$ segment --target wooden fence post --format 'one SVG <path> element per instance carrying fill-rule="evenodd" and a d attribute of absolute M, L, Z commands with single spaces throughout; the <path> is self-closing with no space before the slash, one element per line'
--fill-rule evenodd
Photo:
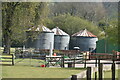
<path fill-rule="evenodd" d="M 75 67 L 75 61 L 76 63 L 75 59 L 76 60 L 74 56 L 74 69 Z"/>
<path fill-rule="evenodd" d="M 91 80 L 91 67 L 87 67 L 87 73 L 86 71 L 87 79 L 87 80 Z"/>
<path fill-rule="evenodd" d="M 77 80 L 77 75 L 72 75 L 71 80 Z"/>
<path fill-rule="evenodd" d="M 115 80 L 115 63 L 113 61 L 112 66 L 112 80 Z"/>
<path fill-rule="evenodd" d="M 95 71 L 95 80 L 97 80 L 97 71 Z M 97 68 L 97 59 L 96 57 L 95 67 Z"/>
<path fill-rule="evenodd" d="M 98 68 L 99 76 L 99 80 L 102 80 L 103 72 L 102 74 L 103 70 L 103 64 L 99 62 L 101 61 L 99 60 Z"/>
<path fill-rule="evenodd" d="M 12 54 L 12 65 L 14 65 L 14 54 Z"/>
<path fill-rule="evenodd" d="M 65 63 L 64 60 L 64 54 L 62 57 L 62 67 L 64 68 L 65 67 L 64 64 Z"/>
<path fill-rule="evenodd" d="M 86 61 L 87 53 L 86 52 L 85 57 L 84 61 L 85 59 L 84 68 L 86 68 Z"/>

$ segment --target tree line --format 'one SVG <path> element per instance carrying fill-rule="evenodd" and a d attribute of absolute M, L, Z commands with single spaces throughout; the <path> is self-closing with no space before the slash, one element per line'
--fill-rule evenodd
<path fill-rule="evenodd" d="M 71 35 L 76 32 L 77 32 L 82 29 L 87 29 L 94 34 L 98 36 L 99 39 L 105 38 L 105 34 L 107 34 L 107 36 L 109 39 L 109 40 L 113 42 L 114 40 L 114 43 L 117 42 L 117 23 L 117 19 L 111 20 L 107 20 L 107 18 L 98 20 L 98 21 L 96 24 L 94 21 L 90 20 L 93 18 L 92 15 L 88 15 L 88 12 L 86 16 L 85 15 L 81 15 L 84 17 L 81 17 L 74 13 L 75 11 L 80 12 L 76 10 L 74 6 L 71 7 L 71 10 L 73 11 L 67 11 L 67 12 L 63 14 L 64 13 L 56 13 L 56 15 L 53 11 L 54 9 L 55 8 L 51 9 L 51 6 L 55 5 L 53 4 L 55 3 L 42 2 L 3 2 L 2 5 L 2 30 L 3 34 L 2 36 L 4 49 L 4 53 L 8 53 L 9 55 L 11 45 L 20 45 L 22 46 L 24 44 L 26 40 L 25 35 L 25 31 L 32 27 L 33 26 L 42 25 L 42 24 L 51 29 L 55 27 L 58 27 L 65 31 L 67 33 Z M 90 18 L 88 20 L 87 18 L 88 17 L 92 17 Z M 55 15 L 52 15 L 53 14 Z"/>

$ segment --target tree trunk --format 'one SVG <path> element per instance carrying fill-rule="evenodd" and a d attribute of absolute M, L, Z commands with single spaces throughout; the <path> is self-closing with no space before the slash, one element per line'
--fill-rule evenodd
<path fill-rule="evenodd" d="M 11 30 L 12 22 L 13 10 L 10 4 L 8 2 L 7 5 L 9 8 L 4 10 L 5 11 L 1 11 L 3 12 L 2 16 L 3 16 L 4 19 L 5 17 L 5 21 L 3 20 L 5 22 L 1 22 L 3 23 L 2 29 L 3 27 L 3 35 L 4 45 L 4 49 L 3 53 L 10 54 L 11 38 L 12 31 Z"/>
<path fill-rule="evenodd" d="M 4 45 L 4 49 L 3 53 L 11 54 L 10 53 L 11 41 L 12 29 L 11 31 L 13 17 L 16 6 L 20 5 L 19 4 L 19 2 L 13 2 L 9 3 L 3 3 L 2 7 L 6 8 L 2 10 L 2 17 L 3 21 L 2 19 L 3 23 L 2 21 L 3 26 L 2 24 L 3 35 Z M 7 9 L 6 7 L 7 5 Z"/>
<path fill-rule="evenodd" d="M 4 45 L 4 49 L 3 53 L 5 53 L 10 54 L 10 50 L 11 42 L 11 29 L 10 28 L 12 23 L 11 22 L 11 17 L 12 19 L 11 15 L 7 14 L 9 15 L 6 15 L 6 24 L 2 27 L 3 29 L 3 35 Z"/>
<path fill-rule="evenodd" d="M 10 49 L 11 43 L 10 36 L 6 34 L 4 34 L 4 49 L 3 53 L 10 54 Z"/>

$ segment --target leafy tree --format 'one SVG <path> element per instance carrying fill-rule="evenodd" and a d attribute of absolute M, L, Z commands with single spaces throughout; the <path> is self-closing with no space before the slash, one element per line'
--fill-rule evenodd
<path fill-rule="evenodd" d="M 119 31 L 118 26 L 118 19 L 114 18 L 110 19 L 105 19 L 105 18 L 101 20 L 98 24 L 98 25 L 101 30 L 102 32 L 103 30 L 104 36 L 103 38 L 107 39 L 107 41 L 113 44 L 118 44 L 118 29 Z"/>
<path fill-rule="evenodd" d="M 51 8 L 52 11 L 51 15 L 56 16 L 63 14 L 68 14 L 68 13 L 73 16 L 76 16 L 81 17 L 90 21 L 97 22 L 103 18 L 107 14 L 105 9 L 103 3 L 88 2 L 71 2 L 73 3 L 69 2 L 60 2 L 62 3 L 57 2 L 55 3 L 53 3 L 50 8 Z"/>
<path fill-rule="evenodd" d="M 95 34 L 95 35 L 99 35 L 100 31 L 101 32 L 98 27 L 93 24 L 93 23 L 88 21 L 88 20 L 83 19 L 76 16 L 72 16 L 69 14 L 63 14 L 65 15 L 61 15 L 53 17 L 52 20 L 48 20 L 49 22 L 50 23 L 46 22 L 46 23 L 48 27 L 52 28 L 57 26 L 62 29 L 66 32 L 71 35 L 81 30 L 86 28 L 87 29 L 91 32 Z"/>
<path fill-rule="evenodd" d="M 40 15 L 45 15 L 44 11 L 43 13 L 44 10 L 42 10 L 44 6 L 41 8 L 40 5 L 44 5 L 45 4 L 46 6 L 46 3 L 40 3 L 42 2 L 38 3 L 28 2 L 21 3 L 23 2 L 5 2 L 3 3 L 2 4 L 2 20 L 3 18 L 2 22 L 3 21 L 2 25 L 3 23 L 2 27 L 3 31 L 3 36 L 4 46 L 5 44 L 4 49 L 4 53 L 10 53 L 10 47 L 12 43 L 12 41 L 19 42 L 23 41 L 23 43 L 25 39 L 24 38 L 25 36 L 23 35 L 26 29 L 30 28 L 32 25 L 37 24 L 39 23 L 37 22 L 36 24 L 35 21 L 38 20 L 37 17 L 34 16 L 37 16 L 37 12 L 40 12 L 39 16 Z M 39 19 L 41 19 L 40 17 Z"/>
<path fill-rule="evenodd" d="M 49 12 L 49 7 L 48 9 L 49 4 L 44 2 L 43 2 L 39 3 L 39 4 L 35 9 L 35 20 L 34 21 L 35 25 L 42 24 L 46 23 L 45 22 L 45 20 L 48 16 Z"/>
<path fill-rule="evenodd" d="M 118 45 L 118 37 L 119 39 L 118 34 L 118 29 L 119 31 L 118 26 L 118 20 L 116 19 L 114 19 L 110 21 L 109 24 L 109 25 L 105 30 L 107 36 L 107 40 L 111 43 L 115 45 Z"/>
<path fill-rule="evenodd" d="M 3 23 L 2 22 L 3 26 L 2 24 L 3 34 L 4 44 L 5 46 L 4 51 L 5 53 L 9 53 L 10 49 L 11 41 L 11 37 L 10 36 L 12 33 L 11 29 L 10 29 L 12 25 L 12 20 L 14 12 L 16 8 L 19 4 L 19 2 L 15 3 L 14 2 L 12 3 L 2 3 L 2 13 L 3 11 L 2 17 L 3 21 L 2 19 Z"/>

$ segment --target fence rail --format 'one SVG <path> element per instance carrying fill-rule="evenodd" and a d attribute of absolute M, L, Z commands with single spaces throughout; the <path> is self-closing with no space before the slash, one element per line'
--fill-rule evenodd
<path fill-rule="evenodd" d="M 14 65 L 14 54 L 4 54 L 0 55 L 0 64 L 3 65 Z"/>

